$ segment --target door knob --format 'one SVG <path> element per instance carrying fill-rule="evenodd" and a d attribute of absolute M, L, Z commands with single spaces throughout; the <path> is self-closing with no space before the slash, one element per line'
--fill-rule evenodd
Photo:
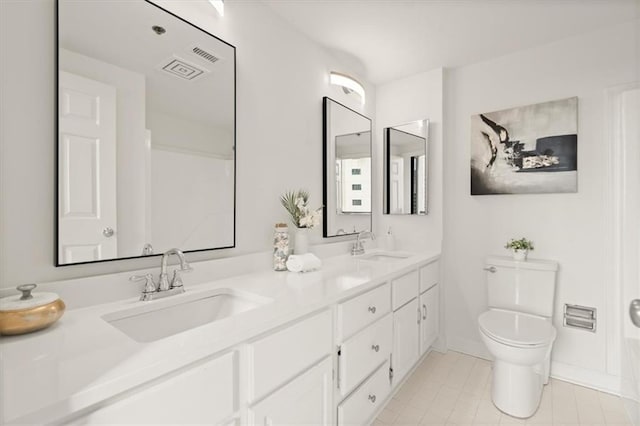
<path fill-rule="evenodd" d="M 629 314 L 632 322 L 635 326 L 640 328 L 640 299 L 635 299 L 630 303 L 629 310 Z"/>
<path fill-rule="evenodd" d="M 484 270 L 489 272 L 494 273 L 497 271 L 496 267 L 492 266 L 483 268 Z"/>
<path fill-rule="evenodd" d="M 373 314 L 377 313 L 376 312 L 376 307 L 374 306 L 370 306 L 368 309 L 369 312 Z"/>
<path fill-rule="evenodd" d="M 370 394 L 369 393 L 368 398 L 372 403 L 375 403 L 376 401 L 376 395 L 372 395 Z"/>
<path fill-rule="evenodd" d="M 111 227 L 106 227 L 108 228 L 104 228 L 102 232 L 105 237 L 109 238 L 113 236 L 115 232 Z"/>
<path fill-rule="evenodd" d="M 373 351 L 378 352 L 380 348 L 379 349 L 379 345 L 375 344 L 377 345 L 372 345 L 371 348 Z"/>

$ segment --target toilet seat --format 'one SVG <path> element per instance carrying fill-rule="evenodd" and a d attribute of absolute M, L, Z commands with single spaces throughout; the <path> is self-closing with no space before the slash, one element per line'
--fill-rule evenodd
<path fill-rule="evenodd" d="M 549 345 L 555 340 L 556 335 L 556 331 L 551 322 L 542 317 L 523 313 L 496 309 L 492 309 L 480 315 L 478 321 L 480 330 L 490 338 L 496 341 L 510 346 L 524 348 L 534 348 Z"/>

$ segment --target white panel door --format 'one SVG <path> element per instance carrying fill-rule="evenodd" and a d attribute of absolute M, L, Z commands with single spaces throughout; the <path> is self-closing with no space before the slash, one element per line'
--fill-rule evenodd
<path fill-rule="evenodd" d="M 62 71 L 59 76 L 59 226 L 58 259 L 61 264 L 99 260 L 117 257 L 116 198 L 116 89 L 112 86 Z"/>
<path fill-rule="evenodd" d="M 390 167 L 391 190 L 390 197 L 390 214 L 399 214 L 403 213 L 403 208 L 404 200 L 403 193 L 404 189 L 403 184 L 403 161 L 401 157 L 392 157 Z"/>
<path fill-rule="evenodd" d="M 420 355 L 424 354 L 428 350 L 438 337 L 439 331 L 439 292 L 438 285 L 435 285 L 425 292 L 421 294 L 420 299 L 421 318 L 420 327 Z"/>
<path fill-rule="evenodd" d="M 279 425 L 314 425 L 321 426 L 331 424 L 331 401 L 332 359 L 328 357 L 315 366 L 249 409 L 249 424 L 254 425 L 272 426 Z"/>
<path fill-rule="evenodd" d="M 419 325 L 421 314 L 419 307 L 418 298 L 415 298 L 401 308 L 394 312 L 393 317 L 393 341 L 392 366 L 394 373 L 394 384 L 399 382 L 406 374 L 419 358 Z"/>
<path fill-rule="evenodd" d="M 621 96 L 621 129 L 623 145 L 623 172 L 622 180 L 624 191 L 622 210 L 622 272 L 621 305 L 622 309 L 621 364 L 621 393 L 626 407 L 633 424 L 640 425 L 640 283 L 640 171 L 638 167 L 640 160 L 640 147 L 637 143 L 640 139 L 640 125 L 637 120 L 640 115 L 640 89 L 625 91 Z"/>

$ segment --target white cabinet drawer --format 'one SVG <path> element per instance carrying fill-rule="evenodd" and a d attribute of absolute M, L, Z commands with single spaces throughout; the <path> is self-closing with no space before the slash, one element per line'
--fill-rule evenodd
<path fill-rule="evenodd" d="M 249 384 L 249 401 L 259 398 L 320 360 L 331 352 L 332 344 L 332 319 L 330 310 L 326 310 L 320 313 L 248 344 Z"/>
<path fill-rule="evenodd" d="M 365 425 L 384 402 L 390 390 L 389 373 L 389 365 L 386 361 L 381 367 L 350 396 L 338 406 L 338 426 L 355 425 Z"/>
<path fill-rule="evenodd" d="M 417 297 L 419 293 L 418 288 L 419 283 L 418 276 L 418 271 L 413 271 L 391 281 L 392 289 L 392 305 L 394 311 L 401 307 L 412 299 Z"/>
<path fill-rule="evenodd" d="M 392 329 L 393 325 L 392 314 L 387 314 L 386 316 L 354 336 L 340 345 L 339 370 L 339 377 L 340 381 L 339 385 L 341 394 L 346 395 L 374 370 L 376 366 L 381 364 L 385 360 L 389 358 L 392 348 Z"/>
<path fill-rule="evenodd" d="M 349 300 L 338 305 L 338 341 L 345 339 L 387 314 L 391 310 L 390 291 L 390 285 L 387 283 L 366 293 Z"/>
<path fill-rule="evenodd" d="M 253 425 L 304 425 L 327 426 L 331 425 L 332 361 L 330 357 L 327 358 L 270 395 L 249 409 L 249 415 L 248 424 Z"/>
<path fill-rule="evenodd" d="M 420 268 L 419 275 L 420 273 L 420 293 L 424 292 L 434 285 L 439 281 L 439 261 L 435 261 L 431 263 Z"/>
<path fill-rule="evenodd" d="M 237 375 L 237 356 L 234 351 L 225 355 L 205 362 L 158 383 L 149 386 L 131 395 L 74 420 L 64 423 L 71 425 L 117 424 L 218 424 L 231 417 L 236 409 L 237 393 L 236 379 Z"/>

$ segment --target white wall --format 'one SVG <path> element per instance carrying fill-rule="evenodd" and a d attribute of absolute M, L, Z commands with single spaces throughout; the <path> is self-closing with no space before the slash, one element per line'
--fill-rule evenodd
<path fill-rule="evenodd" d="M 161 253 L 173 247 L 179 247 L 185 250 L 193 250 L 211 247 L 227 247 L 233 245 L 233 160 L 223 159 L 198 154 L 194 155 L 187 153 L 151 148 L 151 169 L 150 208 L 152 213 L 148 240 L 153 246 L 155 253 Z"/>
<path fill-rule="evenodd" d="M 449 71 L 445 86 L 446 139 L 444 160 L 445 180 L 445 208 L 444 281 L 446 288 L 447 335 L 449 347 L 474 354 L 487 355 L 477 330 L 477 316 L 487 309 L 486 286 L 482 269 L 485 256 L 495 254 L 507 255 L 502 245 L 510 238 L 524 236 L 536 242 L 532 257 L 557 260 L 559 264 L 554 322 L 559 334 L 552 355 L 554 363 L 552 374 L 605 388 L 616 388 L 615 367 L 607 368 L 607 358 L 620 359 L 615 348 L 607 348 L 607 320 L 613 314 L 604 303 L 606 294 L 613 286 L 605 264 L 608 238 L 606 217 L 608 148 L 605 125 L 605 89 L 635 80 L 634 27 L 636 21 Z M 470 196 L 469 132 L 471 115 L 573 96 L 579 96 L 578 155 L 578 193 L 568 194 Z M 562 327 L 562 307 L 566 302 L 598 308 L 598 330 L 595 334 Z"/>
<path fill-rule="evenodd" d="M 237 50 L 237 230 L 235 249 L 191 254 L 188 259 L 195 260 L 266 250 L 271 246 L 274 223 L 288 219 L 279 202 L 279 195 L 288 189 L 305 188 L 311 192 L 311 206 L 322 204 L 322 96 L 329 96 L 373 119 L 375 103 L 375 88 L 363 80 L 368 100 L 364 107 L 328 83 L 328 71 L 334 70 L 348 73 L 352 70 L 295 30 L 260 2 L 228 2 L 224 18 L 219 18 L 207 1 L 161 1 L 162 6 L 236 46 Z M 55 140 L 54 96 L 55 92 L 55 51 L 54 2 L 49 0 L 1 0 L 0 5 L 0 93 L 0 287 L 11 287 L 25 282 L 44 281 L 138 269 L 158 265 L 159 259 L 141 259 L 54 268 Z M 321 242 L 321 229 L 315 229 L 311 242 Z"/>
<path fill-rule="evenodd" d="M 196 154 L 213 155 L 222 158 L 233 159 L 233 134 L 221 128 L 163 111 L 147 109 L 146 120 L 147 129 L 151 130 L 151 146 Z"/>
<path fill-rule="evenodd" d="M 381 217 L 375 225 L 378 235 L 384 236 L 390 226 L 395 237 L 397 250 L 419 250 L 440 251 L 443 237 L 443 171 L 442 166 L 443 144 L 443 84 L 444 70 L 436 69 L 382 85 L 377 86 L 376 95 L 376 113 L 374 153 L 374 188 L 380 188 L 373 193 L 373 205 L 374 217 Z M 407 215 L 382 215 L 383 161 L 383 128 L 402 124 L 423 119 L 429 119 L 428 155 L 429 159 L 428 184 L 428 216 Z"/>

